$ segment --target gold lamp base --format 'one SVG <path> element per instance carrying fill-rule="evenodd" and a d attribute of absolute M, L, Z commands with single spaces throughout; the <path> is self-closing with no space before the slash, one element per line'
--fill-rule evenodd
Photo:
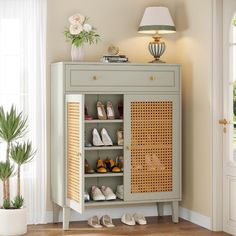
<path fill-rule="evenodd" d="M 160 60 L 160 58 L 163 54 L 165 51 L 166 47 L 164 42 L 162 40 L 161 42 L 161 37 L 158 35 L 156 35 L 152 38 L 154 38 L 154 41 L 149 43 L 148 48 L 150 53 L 154 58 L 154 60 L 149 63 L 165 63 L 164 61 Z"/>

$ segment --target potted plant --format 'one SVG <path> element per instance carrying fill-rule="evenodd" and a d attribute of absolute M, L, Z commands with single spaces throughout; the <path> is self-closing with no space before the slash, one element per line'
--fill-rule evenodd
<path fill-rule="evenodd" d="M 3 199 L 0 199 L 0 203 L 2 200 L 2 207 L 0 204 L 0 221 L 1 225 L 0 230 L 0 235 L 18 235 L 26 233 L 27 231 L 26 209 L 24 206 L 24 200 L 21 194 L 21 169 L 22 165 L 27 163 L 31 161 L 34 157 L 35 153 L 32 149 L 32 144 L 28 141 L 24 141 L 23 139 L 27 131 L 27 118 L 23 118 L 22 112 L 18 113 L 13 105 L 8 113 L 4 111 L 3 107 L 0 107 L 0 141 L 6 143 L 6 153 L 5 160 L 0 162 L 0 179 L 3 185 Z M 10 178 L 16 175 L 17 177 L 17 195 L 13 198 L 11 198 L 10 191 Z"/>
<path fill-rule="evenodd" d="M 70 27 L 64 31 L 66 38 L 70 40 L 72 44 L 71 51 L 72 62 L 73 61 L 80 61 L 84 59 L 84 53 L 83 46 L 85 43 L 89 43 L 90 45 L 94 43 L 97 43 L 100 38 L 100 36 L 96 33 L 96 29 L 89 24 L 87 23 L 88 19 L 88 18 L 83 16 L 83 15 L 77 13 L 69 17 Z"/>

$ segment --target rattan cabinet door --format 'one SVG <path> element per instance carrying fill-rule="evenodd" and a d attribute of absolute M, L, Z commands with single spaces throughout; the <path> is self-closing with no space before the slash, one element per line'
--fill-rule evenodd
<path fill-rule="evenodd" d="M 84 191 L 84 182 L 83 178 L 84 164 L 83 158 L 84 154 L 83 145 L 83 119 L 84 115 L 83 114 L 84 108 L 83 95 L 67 95 L 66 98 L 66 198 L 66 202 L 67 206 L 71 208 L 80 213 L 84 212 L 83 211 L 84 203 L 83 195 L 84 196 L 83 189 Z"/>
<path fill-rule="evenodd" d="M 166 200 L 180 200 L 181 196 L 180 173 L 181 166 L 180 161 L 180 100 L 180 95 L 125 95 L 124 100 L 124 135 L 125 139 L 124 162 L 124 197 L 125 201 Z"/>

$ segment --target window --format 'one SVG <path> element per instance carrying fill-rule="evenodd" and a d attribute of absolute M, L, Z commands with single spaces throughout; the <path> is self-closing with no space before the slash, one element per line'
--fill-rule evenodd
<path fill-rule="evenodd" d="M 18 111 L 22 111 L 28 118 L 28 137 L 32 142 L 37 152 L 35 159 L 31 164 L 23 168 L 22 180 L 22 192 L 28 212 L 28 223 L 45 223 L 46 219 L 46 187 L 47 189 L 46 172 L 46 117 L 45 113 L 46 109 L 45 92 L 46 94 L 45 83 L 45 60 L 46 42 L 45 38 L 46 26 L 46 0 L 0 0 L 0 105 L 8 110 L 13 103 Z M 0 160 L 5 160 L 6 145 L 0 142 Z M 15 196 L 16 183 L 13 178 L 11 182 L 11 196 Z M 2 185 L 0 185 L 0 194 L 2 197 Z"/>

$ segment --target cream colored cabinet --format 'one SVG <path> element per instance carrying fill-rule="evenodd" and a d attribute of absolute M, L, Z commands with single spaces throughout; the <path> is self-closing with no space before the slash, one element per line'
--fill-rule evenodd
<path fill-rule="evenodd" d="M 60 62 L 52 64 L 51 69 L 51 179 L 52 199 L 55 204 L 63 208 L 63 228 L 68 230 L 70 208 L 82 214 L 87 207 L 120 205 L 122 207 L 126 204 L 142 204 L 155 202 L 159 205 L 164 202 L 171 202 L 173 211 L 173 222 L 178 222 L 178 203 L 181 199 L 181 103 L 180 80 L 180 66 L 165 64 L 113 64 L 91 63 Z M 103 185 L 108 186 L 115 192 L 118 185 L 124 185 L 124 199 L 117 199 L 113 201 L 94 201 L 84 202 L 84 193 L 89 192 L 93 185 L 99 187 Z M 96 170 L 96 162 L 98 158 L 104 159 L 108 157 L 115 160 L 117 156 L 123 156 L 124 162 L 124 171 L 119 173 L 103 173 L 85 174 L 85 159 L 92 168 Z M 107 130 L 113 142 L 113 146 L 106 146 L 98 147 L 85 145 L 92 142 L 92 130 L 95 128 L 100 132 L 103 127 Z M 98 120 L 97 115 L 96 103 L 98 100 L 103 102 L 112 101 L 116 116 L 115 120 Z M 117 130 L 122 130 L 124 134 L 124 145 L 120 146 L 117 143 Z M 85 104 L 93 120 L 84 120 Z M 124 117 L 119 117 L 118 105 L 123 108 Z"/>

